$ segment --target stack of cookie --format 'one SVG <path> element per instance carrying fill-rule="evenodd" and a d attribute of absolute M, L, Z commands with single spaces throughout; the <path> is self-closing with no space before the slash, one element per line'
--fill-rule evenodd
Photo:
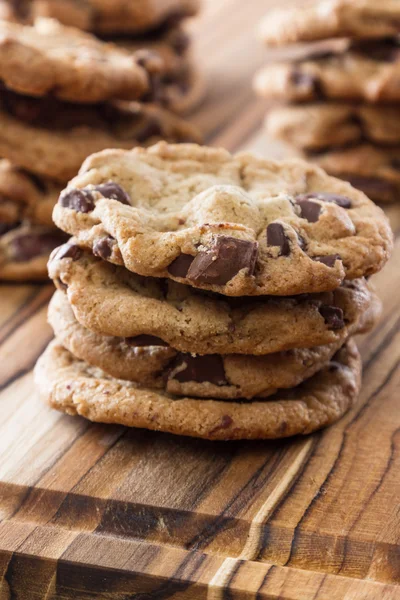
<path fill-rule="evenodd" d="M 36 381 L 45 400 L 59 410 L 100 422 L 115 423 L 211 439 L 275 438 L 308 433 L 337 421 L 356 400 L 360 385 L 361 362 L 352 335 L 368 330 L 379 316 L 380 304 L 366 278 L 383 267 L 392 248 L 392 233 L 383 212 L 361 192 L 300 160 L 277 163 L 248 154 L 230 155 L 226 150 L 191 145 L 170 145 L 162 142 L 148 149 L 102 151 L 86 160 L 79 174 L 61 195 L 53 215 L 57 225 L 74 238 L 53 252 L 48 269 L 58 289 L 50 305 L 49 320 L 57 336 L 36 365 Z"/>
<path fill-rule="evenodd" d="M 158 77 L 163 61 L 153 53 L 129 53 L 77 29 L 67 27 L 48 19 L 40 19 L 32 26 L 0 21 L 0 155 L 4 160 L 0 164 L 0 279 L 16 280 L 45 279 L 47 275 L 46 265 L 50 250 L 60 244 L 63 239 L 52 223 L 51 212 L 60 192 L 77 172 L 84 159 L 91 153 L 110 147 L 131 148 L 136 145 L 147 145 L 162 139 L 174 142 L 199 140 L 198 133 L 193 127 L 170 112 L 154 105 L 141 104 L 137 101 L 152 94 L 154 78 Z"/>
<path fill-rule="evenodd" d="M 313 42 L 298 58 L 268 65 L 255 76 L 255 89 L 260 95 L 270 100 L 290 103 L 286 106 L 272 108 L 266 118 L 267 131 L 273 136 L 292 144 L 314 162 L 331 174 L 347 180 L 377 202 L 388 202 L 400 199 L 400 126 L 398 117 L 400 97 L 400 48 L 398 37 L 400 30 L 400 3 L 395 0 L 316 0 L 305 6 L 274 10 L 267 15 L 260 28 L 261 37 L 269 46 L 281 46 L 298 42 Z"/>
<path fill-rule="evenodd" d="M 191 39 L 183 27 L 184 20 L 199 13 L 200 0 L 146 0 L 137 1 L 117 0 L 87 0 L 80 2 L 73 0 L 31 0 L 23 2 L 12 0 L 0 0 L 0 18 L 20 23 L 33 24 L 38 17 L 53 18 L 64 24 L 88 31 L 107 41 L 112 41 L 131 53 L 136 53 L 144 49 L 156 52 L 162 60 L 162 67 L 158 75 L 152 79 L 152 98 L 162 106 L 178 113 L 185 113 L 194 108 L 201 99 L 205 90 L 204 81 L 194 63 L 191 53 Z"/>

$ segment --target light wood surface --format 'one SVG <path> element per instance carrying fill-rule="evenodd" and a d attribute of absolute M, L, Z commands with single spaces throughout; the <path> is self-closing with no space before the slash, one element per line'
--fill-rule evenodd
<path fill-rule="evenodd" d="M 46 304 L 52 292 L 51 286 L 0 286 L 0 600 L 129 599 L 225 600 L 394 600 L 400 598 L 400 416 L 399 403 L 400 361 L 400 241 L 398 237 L 392 261 L 375 279 L 385 307 L 381 325 L 360 343 L 365 365 L 364 383 L 359 404 L 334 427 L 310 437 L 277 442 L 211 443 L 113 426 L 92 425 L 83 419 L 66 417 L 44 407 L 35 395 L 31 369 L 52 335 L 46 323 Z M 261 129 L 265 104 L 252 95 L 250 84 L 253 71 L 267 59 L 267 52 L 254 39 L 254 27 L 265 11 L 277 1 L 209 0 L 203 17 L 192 26 L 198 38 L 199 59 L 209 78 L 210 96 L 194 118 L 206 132 L 208 141 L 235 150 L 245 148 L 275 157 L 283 151 L 266 139 Z M 397 236 L 400 230 L 400 207 L 388 210 Z"/>

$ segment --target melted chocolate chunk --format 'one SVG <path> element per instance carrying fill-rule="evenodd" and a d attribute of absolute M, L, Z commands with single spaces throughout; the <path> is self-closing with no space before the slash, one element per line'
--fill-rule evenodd
<path fill-rule="evenodd" d="M 63 207 L 68 208 L 77 212 L 85 213 L 89 213 L 94 209 L 95 205 L 92 195 L 89 190 L 72 189 L 68 190 L 68 189 L 61 193 L 59 200 L 59 204 Z"/>
<path fill-rule="evenodd" d="M 334 267 L 336 261 L 341 259 L 340 255 L 336 254 L 333 255 L 319 256 L 312 257 L 313 259 L 314 260 L 322 263 L 329 267 Z"/>
<path fill-rule="evenodd" d="M 105 260 L 109 258 L 112 254 L 113 248 L 116 243 L 116 239 L 111 236 L 105 236 L 96 242 L 93 246 L 93 254 L 96 256 Z"/>
<path fill-rule="evenodd" d="M 55 258 L 59 260 L 65 258 L 72 258 L 74 262 L 79 259 L 82 255 L 82 249 L 76 244 L 70 243 L 66 243 L 59 248 Z"/>
<path fill-rule="evenodd" d="M 320 80 L 315 75 L 308 73 L 303 72 L 299 67 L 294 67 L 294 68 L 290 76 L 290 81 L 295 87 L 304 89 L 306 93 L 314 97 L 318 97 L 319 98 L 323 96 Z"/>
<path fill-rule="evenodd" d="M 300 216 L 305 219 L 309 222 L 313 223 L 318 221 L 321 211 L 321 206 L 318 204 L 307 199 L 302 196 L 298 196 L 294 199 L 300 208 Z"/>
<path fill-rule="evenodd" d="M 195 258 L 191 255 L 186 254 L 182 254 L 176 258 L 168 267 L 168 271 L 172 276 L 177 277 L 186 278 L 189 269 L 194 259 Z"/>
<path fill-rule="evenodd" d="M 203 383 L 206 382 L 220 386 L 227 384 L 222 357 L 218 355 L 193 356 L 189 354 L 181 354 L 175 359 L 169 374 L 169 379 L 174 379 L 182 383 L 191 382 Z"/>
<path fill-rule="evenodd" d="M 346 180 L 356 188 L 364 192 L 368 196 L 374 199 L 380 199 L 384 198 L 391 199 L 394 195 L 399 196 L 399 188 L 394 182 L 385 180 L 377 177 L 372 177 L 352 175 L 340 175 L 340 177 Z"/>
<path fill-rule="evenodd" d="M 13 258 L 16 262 L 24 262 L 33 258 L 50 253 L 54 249 L 60 244 L 61 238 L 60 234 L 47 232 L 45 233 L 29 233 L 23 234 L 15 238 L 11 241 L 11 245 Z"/>
<path fill-rule="evenodd" d="M 280 256 L 288 256 L 290 253 L 290 247 L 289 240 L 285 233 L 284 227 L 279 223 L 270 223 L 267 228 L 267 242 L 268 246 L 275 246 L 279 247 L 279 252 Z"/>
<path fill-rule="evenodd" d="M 165 347 L 169 345 L 162 339 L 155 336 L 143 334 L 133 337 L 125 338 L 125 342 L 131 346 L 141 347 L 148 346 L 161 346 Z"/>
<path fill-rule="evenodd" d="M 239 273 L 243 269 L 247 269 L 249 277 L 253 275 L 255 268 L 258 252 L 258 243 L 226 236 L 218 236 L 211 248 L 200 252 L 194 259 L 187 273 L 187 278 L 196 283 L 212 284 L 217 285 L 224 285 Z"/>
<path fill-rule="evenodd" d="M 129 195 L 127 193 L 120 185 L 112 181 L 95 186 L 91 189 L 101 194 L 104 198 L 111 199 L 115 200 L 123 204 L 127 205 L 131 204 Z M 88 190 L 85 189 L 84 192 L 88 191 L 90 194 L 90 189 Z"/>
<path fill-rule="evenodd" d="M 383 40 L 362 42 L 354 42 L 351 48 L 358 53 L 361 54 L 370 60 L 374 60 L 380 62 L 394 63 L 400 61 L 400 47 L 398 43 L 395 39 L 387 39 Z"/>
<path fill-rule="evenodd" d="M 334 306 L 323 305 L 319 307 L 319 312 L 330 329 L 334 330 L 338 330 L 342 329 L 345 325 L 344 318 L 344 314 L 342 309 Z"/>
<path fill-rule="evenodd" d="M 351 208 L 351 201 L 348 197 L 339 195 L 321 192 L 312 192 L 314 193 L 301 194 L 296 197 L 296 202 L 301 202 L 305 200 L 316 199 L 325 202 L 329 203 L 333 203 L 343 208 L 347 209 Z"/>

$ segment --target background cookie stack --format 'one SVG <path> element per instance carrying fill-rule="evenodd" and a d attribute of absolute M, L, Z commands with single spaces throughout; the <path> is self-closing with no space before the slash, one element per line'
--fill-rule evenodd
<path fill-rule="evenodd" d="M 265 67 L 255 77 L 256 92 L 269 100 L 289 103 L 284 106 L 271 108 L 266 119 L 266 127 L 269 134 L 293 145 L 307 157 L 331 174 L 349 181 L 375 201 L 388 202 L 400 199 L 400 134 L 399 113 L 400 91 L 400 47 L 398 42 L 400 9 L 398 1 L 354 0 L 321 0 L 309 4 L 270 11 L 260 26 L 261 37 L 268 46 L 282 46 L 299 42 L 316 42 L 296 54 L 296 58 L 283 60 Z"/>
<path fill-rule="evenodd" d="M 383 212 L 360 192 L 303 161 L 271 162 L 246 153 L 234 156 L 223 150 L 191 145 L 170 145 L 162 142 L 148 149 L 104 151 L 87 159 L 79 174 L 62 194 L 53 214 L 56 224 L 74 238 L 51 254 L 49 272 L 58 289 L 49 308 L 49 321 L 57 335 L 36 366 L 36 379 L 43 398 L 57 409 L 96 421 L 128 425 L 211 439 L 272 438 L 308 433 L 337 421 L 356 400 L 360 384 L 361 362 L 352 335 L 369 329 L 379 316 L 380 304 L 365 277 L 377 272 L 387 261 L 392 247 L 392 233 Z"/>
<path fill-rule="evenodd" d="M 186 113 L 195 107 L 204 94 L 205 88 L 204 81 L 195 65 L 191 50 L 191 38 L 184 28 L 185 19 L 196 15 L 200 7 L 200 0 L 143 0 L 139 2 L 126 0 L 86 0 L 78 3 L 74 0 L 31 0 L 27 2 L 15 2 L 15 0 L 0 0 L 0 18 L 20 23 L 33 24 L 38 17 L 53 18 L 66 25 L 89 31 L 104 40 L 111 41 L 131 53 L 136 53 L 142 50 L 154 52 L 162 59 L 162 67 L 157 76 L 153 76 L 151 95 L 153 101 L 175 112 Z"/>
<path fill-rule="evenodd" d="M 170 111 L 150 102 L 160 93 L 160 82 L 169 68 L 166 57 L 143 48 L 138 51 L 124 49 L 97 39 L 90 34 L 61 24 L 52 19 L 37 19 L 33 26 L 0 20 L 0 156 L 4 159 L 0 164 L 0 279 L 11 280 L 45 279 L 47 275 L 46 265 L 50 251 L 65 238 L 54 227 L 51 217 L 52 209 L 61 190 L 78 171 L 83 161 L 89 154 L 109 147 L 128 148 L 138 145 L 149 145 L 161 139 L 174 142 L 199 140 L 199 134 L 193 127 Z M 164 32 L 177 42 L 180 30 Z M 27 4 L 32 11 L 37 5 L 35 1 Z M 66 3 L 50 2 L 55 8 Z"/>

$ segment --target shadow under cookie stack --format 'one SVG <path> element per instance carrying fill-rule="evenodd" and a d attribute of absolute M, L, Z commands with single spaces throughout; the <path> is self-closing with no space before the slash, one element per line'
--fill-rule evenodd
<path fill-rule="evenodd" d="M 267 114 L 266 128 L 269 135 L 292 145 L 309 160 L 323 168 L 330 174 L 350 182 L 376 202 L 392 202 L 400 199 L 400 52 L 399 37 L 400 7 L 397 1 L 381 2 L 374 0 L 316 0 L 303 5 L 276 9 L 267 14 L 260 27 L 260 37 L 269 47 L 280 47 L 307 42 L 308 46 L 296 47 L 296 58 L 287 58 L 268 65 L 256 75 L 254 85 L 256 92 L 273 103 L 280 102 L 286 105 L 273 105 Z"/>
<path fill-rule="evenodd" d="M 298 159 L 277 163 L 248 154 L 230 155 L 227 151 L 190 144 L 171 145 L 162 142 L 148 149 L 108 150 L 87 158 L 79 174 L 62 193 L 53 213 L 56 225 L 73 238 L 52 253 L 48 273 L 58 288 L 49 306 L 49 320 L 56 336 L 36 365 L 35 378 L 43 399 L 56 409 L 93 420 L 215 440 L 273 438 L 309 433 L 336 422 L 356 401 L 360 387 L 361 360 L 352 336 L 369 330 L 379 317 L 380 303 L 366 278 L 383 268 L 392 248 L 392 233 L 383 212 L 359 190 Z"/>
<path fill-rule="evenodd" d="M 123 11 L 119 2 L 106 3 L 93 0 L 80 4 L 61 1 L 18 3 L 2 0 L 0 4 L 0 157 L 0 281 L 45 280 L 47 276 L 47 263 L 50 252 L 67 238 L 52 223 L 52 211 L 61 191 L 76 174 L 85 158 L 92 153 L 108 148 L 127 148 L 150 145 L 162 139 L 172 142 L 200 141 L 198 130 L 175 113 L 188 111 L 201 97 L 202 87 L 190 59 L 189 40 L 181 25 L 183 19 L 197 13 L 199 0 L 178 0 L 174 2 L 149 4 L 149 10 L 140 15 L 136 3 L 132 3 L 132 13 Z M 100 39 L 82 29 L 88 29 L 105 39 Z M 111 36 L 116 43 L 108 43 Z"/>

